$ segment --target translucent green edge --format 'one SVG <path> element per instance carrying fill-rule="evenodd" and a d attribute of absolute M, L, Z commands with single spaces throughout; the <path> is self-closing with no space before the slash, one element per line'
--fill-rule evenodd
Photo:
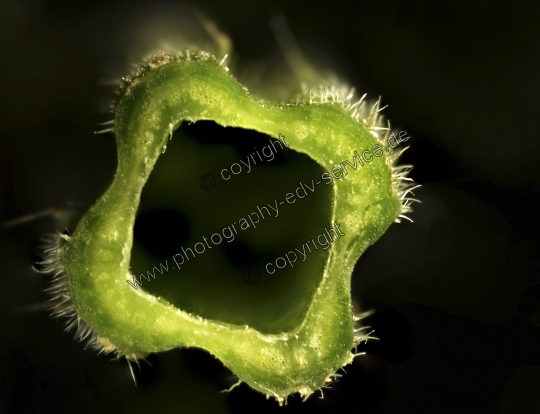
<path fill-rule="evenodd" d="M 223 362 L 242 382 L 282 403 L 289 395 L 298 392 L 305 397 L 324 386 L 335 372 L 353 360 L 352 348 L 368 336 L 355 337 L 351 304 L 350 279 L 355 262 L 364 250 L 378 239 L 402 211 L 400 198 L 392 181 L 392 166 L 386 153 L 334 182 L 333 222 L 337 220 L 344 235 L 331 245 L 324 274 L 303 321 L 295 330 L 277 335 L 265 335 L 247 326 L 233 326 L 190 314 L 127 284 L 133 277 L 129 269 L 135 218 L 142 190 L 172 131 L 185 121 L 212 120 L 221 125 L 255 130 L 277 139 L 281 133 L 293 150 L 307 154 L 328 171 L 345 160 L 353 162 L 354 152 L 370 149 L 380 141 L 339 102 L 314 103 L 302 102 L 286 105 L 270 105 L 255 101 L 228 71 L 207 54 L 177 58 L 149 71 L 126 88 L 115 109 L 114 131 L 118 148 L 118 166 L 112 184 L 95 205 L 83 216 L 71 238 L 66 235 L 57 248 L 59 266 L 67 277 L 67 290 L 78 318 L 91 328 L 105 351 L 114 351 L 129 358 L 139 358 L 151 353 L 182 347 L 200 347 Z"/>

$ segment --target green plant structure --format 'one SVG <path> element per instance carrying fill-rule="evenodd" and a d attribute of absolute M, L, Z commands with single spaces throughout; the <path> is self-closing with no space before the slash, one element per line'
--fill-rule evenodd
<path fill-rule="evenodd" d="M 69 318 L 68 326 L 77 328 L 79 337 L 87 340 L 98 350 L 124 357 L 132 363 L 152 353 L 185 347 L 200 347 L 218 359 L 238 377 L 238 381 L 282 403 L 295 392 L 306 397 L 327 385 L 338 376 L 337 371 L 354 360 L 357 345 L 371 336 L 361 325 L 361 316 L 353 316 L 350 281 L 354 265 L 362 253 L 381 236 L 392 223 L 405 217 L 413 200 L 408 195 L 415 186 L 407 176 L 411 166 L 394 166 L 399 153 L 392 144 L 390 126 L 381 119 L 379 102 L 367 106 L 363 98 L 354 102 L 351 88 L 328 86 L 312 89 L 304 96 L 286 103 L 274 104 L 256 99 L 232 75 L 221 60 L 207 52 L 187 52 L 180 53 L 163 52 L 150 59 L 122 83 L 110 128 L 116 138 L 118 157 L 117 169 L 109 188 L 83 216 L 72 234 L 62 234 L 56 238 L 45 263 L 55 274 L 51 290 L 59 302 L 56 313 Z M 194 123 L 210 120 L 221 126 L 256 131 L 275 141 L 285 138 L 289 150 L 309 158 L 330 182 L 328 197 L 312 206 L 326 211 L 324 227 L 338 229 L 341 237 L 334 238 L 328 248 L 318 250 L 309 267 L 296 267 L 305 285 L 283 293 L 282 312 L 278 318 L 270 312 L 249 313 L 217 306 L 185 305 L 157 286 L 167 286 L 164 274 L 136 289 L 127 282 L 135 280 L 131 267 L 138 254 L 134 242 L 134 227 L 144 188 L 175 130 L 184 123 Z M 256 289 L 244 282 L 245 289 Z M 278 299 L 280 290 L 272 293 Z"/>

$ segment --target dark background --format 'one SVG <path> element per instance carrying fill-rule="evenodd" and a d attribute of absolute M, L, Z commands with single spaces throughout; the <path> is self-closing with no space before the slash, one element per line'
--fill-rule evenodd
<path fill-rule="evenodd" d="M 282 13 L 304 49 L 333 62 L 359 91 L 390 105 L 384 112 L 395 128 L 406 130 L 414 139 L 401 161 L 416 166 L 411 176 L 424 187 L 415 194 L 424 203 L 415 207 L 412 223 L 395 225 L 359 259 L 352 282 L 354 300 L 361 308 L 377 310 L 368 321 L 380 339 L 363 346 L 368 355 L 357 360 L 320 400 L 317 394 L 304 403 L 294 396 L 284 409 L 243 385 L 229 394 L 218 392 L 232 384 L 229 372 L 204 352 L 196 350 L 173 351 L 150 357 L 153 367 L 142 365 L 135 388 L 125 362 L 95 355 L 62 330 L 62 325 L 46 313 L 45 277 L 32 271 L 31 262 L 39 259 L 40 236 L 63 228 L 63 215 L 49 215 L 0 230 L 1 329 L 0 356 L 1 413 L 64 412 L 248 412 L 540 413 L 540 325 L 538 160 L 540 156 L 537 117 L 540 92 L 540 5 L 529 2 L 476 1 L 440 2 L 416 1 L 298 2 L 276 1 L 197 2 L 197 6 L 233 39 L 236 57 L 252 63 L 277 51 L 268 19 Z M 111 137 L 93 135 L 98 123 L 111 119 L 107 112 L 114 89 L 109 82 L 133 70 L 126 64 L 137 63 L 154 40 L 183 31 L 189 5 L 182 3 L 35 1 L 4 0 L 1 5 L 0 131 L 0 223 L 55 207 L 79 216 L 105 189 L 115 169 L 115 144 Z"/>

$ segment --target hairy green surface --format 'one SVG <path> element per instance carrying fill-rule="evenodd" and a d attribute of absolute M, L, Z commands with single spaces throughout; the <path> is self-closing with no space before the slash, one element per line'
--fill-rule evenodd
<path fill-rule="evenodd" d="M 378 239 L 392 222 L 403 212 L 388 151 L 369 127 L 372 120 L 353 117 L 343 100 L 328 98 L 315 102 L 309 99 L 285 105 L 271 105 L 254 100 L 226 69 L 207 53 L 174 56 L 165 54 L 155 59 L 125 86 L 115 110 L 114 131 L 118 148 L 118 167 L 113 181 L 108 189 L 83 217 L 71 237 L 65 236 L 58 246 L 58 261 L 67 278 L 67 290 L 77 317 L 92 329 L 92 338 L 106 351 L 115 351 L 130 358 L 139 358 L 150 353 L 181 347 L 199 347 L 211 353 L 251 387 L 282 402 L 288 395 L 298 392 L 305 397 L 325 385 L 339 368 L 352 361 L 351 349 L 368 335 L 355 337 L 351 304 L 350 279 L 355 262 L 364 250 Z M 320 255 L 311 292 L 298 299 L 299 307 L 289 323 L 285 314 L 280 322 L 272 325 L 238 324 L 226 315 L 221 319 L 210 312 L 204 316 L 178 307 L 151 289 L 134 289 L 125 281 L 134 279 L 130 267 L 133 242 L 133 229 L 142 190 L 173 131 L 184 121 L 193 122 L 209 119 L 222 126 L 252 129 L 276 139 L 282 134 L 293 151 L 306 154 L 326 172 L 347 160 L 354 163 L 353 156 L 381 144 L 381 155 L 356 170 L 349 168 L 346 176 L 333 180 L 327 227 L 333 227 L 337 221 L 344 236 L 336 240 Z"/>

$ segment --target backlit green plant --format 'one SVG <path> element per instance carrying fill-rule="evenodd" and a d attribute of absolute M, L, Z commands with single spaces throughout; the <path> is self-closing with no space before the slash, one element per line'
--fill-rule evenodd
<path fill-rule="evenodd" d="M 57 238 L 46 263 L 55 274 L 55 282 L 51 290 L 61 302 L 56 313 L 69 317 L 69 327 L 77 327 L 79 336 L 101 351 L 114 353 L 134 362 L 151 353 L 182 347 L 198 347 L 206 350 L 225 364 L 242 382 L 282 403 L 290 394 L 299 393 L 305 398 L 335 379 L 337 370 L 353 361 L 355 346 L 370 337 L 361 327 L 356 329 L 351 303 L 350 280 L 353 268 L 359 256 L 385 232 L 389 225 L 410 211 L 411 198 L 406 197 L 413 187 L 406 175 L 411 166 L 393 166 L 398 155 L 388 143 L 390 128 L 379 117 L 379 101 L 368 108 L 363 98 L 355 102 L 351 88 L 328 86 L 312 89 L 302 98 L 286 104 L 272 104 L 256 100 L 229 72 L 222 62 L 206 52 L 163 53 L 154 57 L 123 82 L 111 129 L 117 139 L 118 163 L 113 182 L 108 189 L 81 219 L 72 235 L 64 234 Z M 284 135 L 291 149 L 308 156 L 329 173 L 346 160 L 357 165 L 332 183 L 331 213 L 327 225 L 337 222 L 345 236 L 334 241 L 324 253 L 316 275 L 317 284 L 312 292 L 297 300 L 306 308 L 300 320 L 271 332 L 206 317 L 184 310 L 143 288 L 134 289 L 125 281 L 132 281 L 134 276 L 130 269 L 133 241 L 133 230 L 142 190 L 173 132 L 184 122 L 196 122 L 209 119 L 222 126 L 250 129 L 277 139 Z"/>

